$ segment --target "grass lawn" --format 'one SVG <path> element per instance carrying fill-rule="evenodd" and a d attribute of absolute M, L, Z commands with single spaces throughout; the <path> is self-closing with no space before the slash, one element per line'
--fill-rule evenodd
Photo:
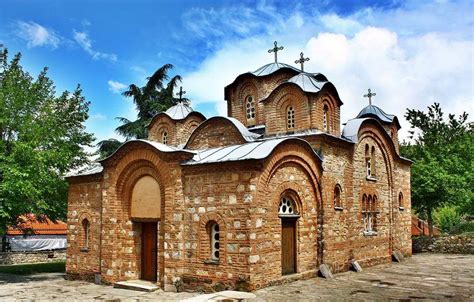
<path fill-rule="evenodd" d="M 4 273 L 21 275 L 25 275 L 38 273 L 61 272 L 65 272 L 65 261 L 57 261 L 59 262 L 42 263 L 28 264 L 6 265 L 0 265 L 0 273 Z"/>

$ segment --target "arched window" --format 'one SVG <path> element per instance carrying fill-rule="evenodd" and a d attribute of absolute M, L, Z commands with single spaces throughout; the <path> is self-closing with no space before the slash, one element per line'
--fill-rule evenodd
<path fill-rule="evenodd" d="M 83 248 L 87 249 L 88 248 L 89 248 L 90 229 L 90 224 L 87 218 L 82 220 L 83 236 Z"/>
<path fill-rule="evenodd" d="M 339 184 L 338 183 L 335 187 L 334 192 L 334 207 L 342 209 L 341 194 L 341 188 Z"/>
<path fill-rule="evenodd" d="M 255 119 L 256 115 L 255 102 L 253 96 L 249 95 L 248 95 L 245 100 L 246 106 L 246 114 L 247 120 L 253 122 Z"/>
<path fill-rule="evenodd" d="M 364 194 L 362 200 L 362 211 L 364 223 L 364 234 L 367 235 L 375 235 L 376 233 L 376 221 L 377 207 L 376 209 L 377 202 L 377 198 L 376 196 L 368 195 Z"/>
<path fill-rule="evenodd" d="M 371 177 L 375 177 L 376 175 L 376 170 L 375 153 L 375 148 L 376 147 L 372 146 L 371 151 Z"/>
<path fill-rule="evenodd" d="M 168 136 L 168 135 L 167 131 L 163 131 L 162 134 L 161 139 L 163 144 L 167 144 Z"/>
<path fill-rule="evenodd" d="M 210 255 L 212 260 L 219 260 L 220 239 L 219 226 L 215 221 L 210 221 L 208 224 L 208 231 L 210 246 Z"/>
<path fill-rule="evenodd" d="M 404 207 L 403 194 L 404 193 L 400 192 L 398 198 L 398 203 L 399 209 L 403 209 Z"/>
<path fill-rule="evenodd" d="M 372 165 L 371 157 L 369 153 L 369 147 L 366 143 L 365 152 L 366 170 L 366 174 L 369 179 L 372 175 L 372 168 L 371 163 Z"/>
<path fill-rule="evenodd" d="M 285 196 L 281 198 L 279 206 L 279 215 L 298 215 L 298 210 L 297 210 L 295 202 L 289 197 L 287 196 Z"/>
<path fill-rule="evenodd" d="M 295 127 L 295 112 L 293 106 L 292 107 L 291 105 L 287 107 L 287 129 L 294 129 Z"/>
<path fill-rule="evenodd" d="M 326 105 L 324 105 L 323 112 L 323 129 L 325 132 L 329 132 L 328 119 L 328 106 Z"/>

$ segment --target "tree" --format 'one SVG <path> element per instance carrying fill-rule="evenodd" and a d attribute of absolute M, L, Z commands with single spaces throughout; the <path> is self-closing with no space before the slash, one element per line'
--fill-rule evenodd
<path fill-rule="evenodd" d="M 38 216 L 46 215 L 53 219 L 66 219 L 68 185 L 63 176 L 67 171 L 84 165 L 89 159 L 84 147 L 91 147 L 94 139 L 92 134 L 86 133 L 84 123 L 88 117 L 88 103 L 82 95 L 80 85 L 71 93 L 67 91 L 57 95 L 52 80 L 47 77 L 47 67 L 35 79 L 20 66 L 21 53 L 19 53 L 9 62 L 6 48 L 0 54 L 0 219 L 0 235 L 4 235 L 8 225 L 14 225 L 18 216 L 32 212 Z"/>
<path fill-rule="evenodd" d="M 474 179 L 474 139 L 473 124 L 468 122 L 468 114 L 464 113 L 456 118 L 453 114 L 449 114 L 446 121 L 439 103 L 435 103 L 428 107 L 428 112 L 411 109 L 407 110 L 405 117 L 410 122 L 412 129 L 410 138 L 414 143 L 403 143 L 401 149 L 402 154 L 415 161 L 412 167 L 412 196 L 413 206 L 416 210 L 427 218 L 431 235 L 433 230 L 433 211 L 445 205 L 455 205 L 465 213 L 473 213 L 473 199 L 474 195 L 472 186 Z"/>
<path fill-rule="evenodd" d="M 168 73 L 174 66 L 170 64 L 165 64 L 157 70 L 152 76 L 147 78 L 147 82 L 143 88 L 131 83 L 127 91 L 123 92 L 123 96 L 131 97 L 136 107 L 138 113 L 136 121 L 131 121 L 123 117 L 116 117 L 122 124 L 116 128 L 116 132 L 124 136 L 126 140 L 147 138 L 148 134 L 147 130 L 147 126 L 155 114 L 165 111 L 172 106 L 176 104 L 180 101 L 189 102 L 186 98 L 181 99 L 176 98 L 173 93 L 174 90 L 182 79 L 179 75 L 172 77 L 166 85 L 164 84 L 169 78 Z M 122 143 L 116 140 L 112 141 L 111 139 L 102 141 L 97 144 L 99 156 L 103 158 L 113 153 Z"/>

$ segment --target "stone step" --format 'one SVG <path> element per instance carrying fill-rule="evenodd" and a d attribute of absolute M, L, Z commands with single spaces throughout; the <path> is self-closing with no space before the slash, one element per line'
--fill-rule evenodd
<path fill-rule="evenodd" d="M 132 290 L 150 292 L 158 290 L 159 288 L 154 282 L 142 280 L 128 280 L 126 281 L 121 281 L 114 283 L 114 288 L 119 288 Z"/>

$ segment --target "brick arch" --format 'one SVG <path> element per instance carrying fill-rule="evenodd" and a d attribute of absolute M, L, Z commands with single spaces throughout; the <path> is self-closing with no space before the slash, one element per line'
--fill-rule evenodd
<path fill-rule="evenodd" d="M 181 139 L 179 140 L 179 144 L 185 144 L 193 133 L 203 121 L 198 121 L 197 119 L 193 118 L 186 118 L 186 119 L 182 127 L 181 134 Z"/>
<path fill-rule="evenodd" d="M 278 230 L 281 226 L 281 220 L 278 214 L 278 208 L 281 195 L 290 192 L 294 192 L 293 196 L 297 196 L 295 201 L 299 209 L 299 218 L 296 223 L 296 230 L 298 238 L 296 247 L 297 251 L 297 273 L 309 270 L 322 262 L 323 243 L 322 238 L 322 198 L 320 182 L 322 174 L 322 170 L 319 160 L 311 149 L 298 142 L 293 142 L 279 145 L 263 164 L 263 171 L 257 183 L 256 202 L 266 209 L 264 216 L 256 212 L 250 214 L 251 219 L 260 225 L 262 229 L 256 231 L 265 233 L 269 230 Z M 266 261 L 278 261 L 281 251 L 279 244 L 275 244 L 266 248 L 259 250 Z M 271 277 L 280 278 L 280 272 Z M 255 249 L 260 245 L 257 240 Z"/>
<path fill-rule="evenodd" d="M 162 178 L 156 170 L 153 165 L 146 161 L 137 161 L 132 163 L 128 166 L 126 171 L 121 176 L 119 179 L 120 184 L 117 187 L 117 194 L 122 202 L 123 215 L 124 220 L 129 217 L 131 209 L 131 202 L 132 192 L 135 185 L 142 177 L 146 176 L 150 176 L 155 179 L 158 184 L 160 188 L 161 205 L 161 212 L 160 217 L 163 218 L 164 213 L 165 195 L 166 189 L 161 180 Z"/>
<path fill-rule="evenodd" d="M 198 233 L 199 238 L 198 243 L 199 258 L 202 260 L 208 260 L 210 255 L 210 247 L 207 243 L 208 239 L 208 233 L 207 226 L 209 222 L 214 221 L 219 225 L 219 231 L 220 235 L 219 242 L 220 240 L 219 257 L 219 261 L 222 265 L 226 263 L 227 232 L 227 227 L 225 219 L 219 214 L 214 212 L 203 214 L 200 218 L 199 229 Z"/>
<path fill-rule="evenodd" d="M 291 85 L 282 85 L 272 92 L 268 98 L 264 100 L 265 114 L 267 117 L 267 130 L 268 134 L 283 132 L 287 132 L 286 125 L 287 108 L 290 103 L 293 105 L 295 112 L 295 131 L 302 130 L 310 128 L 310 110 L 308 97 L 301 91 L 299 87 L 294 87 Z"/>
<path fill-rule="evenodd" d="M 255 124 L 259 124 L 260 117 L 262 114 L 259 109 L 258 102 L 259 98 L 257 86 L 255 82 L 251 79 L 247 79 L 238 86 L 237 91 L 237 100 L 236 98 L 237 103 L 231 105 L 236 109 L 233 112 L 233 116 L 241 121 L 244 125 L 249 126 L 248 121 L 246 115 L 246 95 L 252 95 L 254 99 L 255 106 L 256 112 L 255 120 Z"/>
<path fill-rule="evenodd" d="M 276 149 L 264 164 L 264 170 L 258 181 L 256 196 L 258 201 L 267 199 L 267 195 L 268 185 L 273 176 L 282 168 L 291 165 L 298 167 L 306 176 L 310 183 L 308 185 L 313 195 L 316 199 L 315 201 L 316 215 L 322 219 L 322 203 L 323 201 L 320 182 L 322 175 L 322 169 L 315 154 L 311 154 L 311 151 L 298 144 L 292 143 L 280 145 Z M 272 189 L 273 195 L 266 204 L 267 208 L 271 210 L 268 212 L 277 217 L 279 200 L 275 206 L 276 201 L 282 192 L 277 192 Z M 291 190 L 304 193 L 304 186 L 292 181 L 287 181 L 287 183 L 282 183 L 280 190 Z M 306 194 L 299 194 L 299 198 L 301 202 L 301 211 L 300 216 L 313 214 L 308 211 L 308 204 L 303 202 L 306 198 Z"/>
<path fill-rule="evenodd" d="M 271 178 L 276 172 L 280 168 L 290 163 L 299 166 L 311 181 L 311 188 L 315 196 L 319 199 L 317 202 L 319 207 L 321 202 L 320 180 L 322 176 L 322 169 L 316 159 L 314 154 L 310 154 L 307 149 L 297 144 L 287 144 L 285 145 L 279 145 L 269 158 L 266 161 L 264 167 L 264 171 L 258 182 L 258 187 L 259 189 L 257 193 L 258 198 L 263 198 L 261 191 L 264 191 Z M 292 187 L 294 190 L 296 187 Z"/>
<path fill-rule="evenodd" d="M 161 142 L 161 134 L 164 129 L 168 132 L 168 144 L 175 144 L 176 138 L 176 126 L 174 122 L 168 117 L 164 115 L 163 118 L 161 118 L 154 122 L 149 131 L 149 139 L 155 141 Z"/>

